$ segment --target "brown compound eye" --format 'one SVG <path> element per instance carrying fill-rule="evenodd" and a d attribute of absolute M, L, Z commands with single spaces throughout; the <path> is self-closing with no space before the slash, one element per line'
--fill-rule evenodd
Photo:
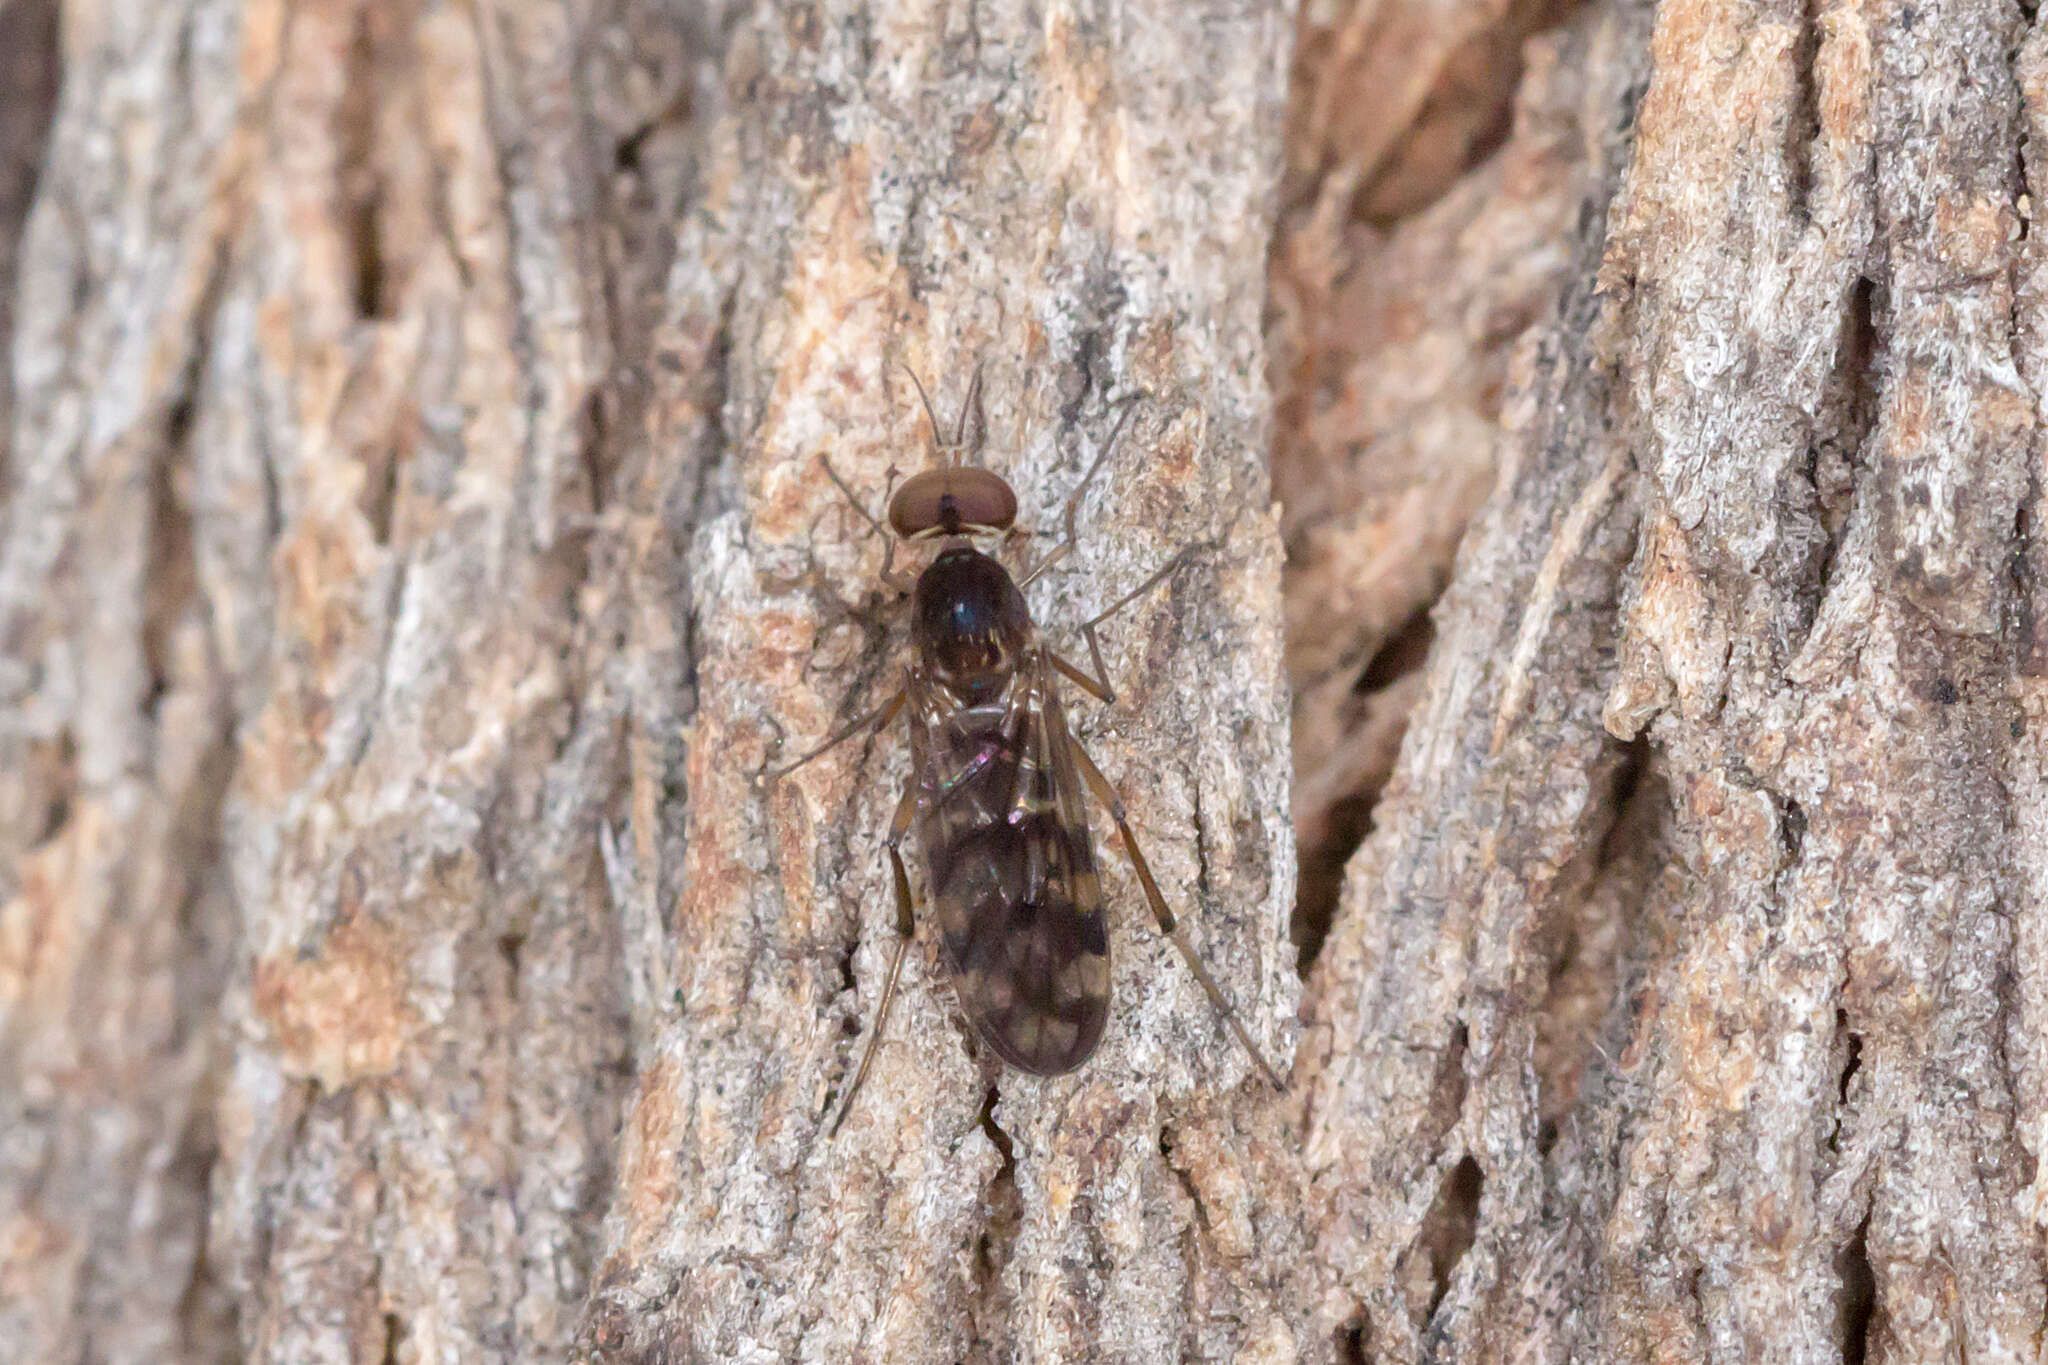
<path fill-rule="evenodd" d="M 1017 499 L 1006 481 L 989 471 L 970 467 L 951 467 L 920 472 L 903 484 L 890 499 L 889 524 L 899 536 L 907 539 L 935 531 L 950 535 L 973 531 L 1005 532 L 1013 524 L 1017 510 Z"/>

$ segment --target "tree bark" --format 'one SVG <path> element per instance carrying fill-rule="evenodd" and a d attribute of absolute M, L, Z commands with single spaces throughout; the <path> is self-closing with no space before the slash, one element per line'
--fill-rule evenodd
<path fill-rule="evenodd" d="M 1527 290 L 1496 249 L 1537 179 L 1534 147 L 1575 114 L 1590 186 L 1555 320 L 1515 339 L 1491 497 L 1461 547 L 1402 748 L 1310 979 L 1301 1065 L 1313 1226 L 1349 1351 L 1373 1360 L 2020 1360 L 2043 1350 L 2041 940 L 2035 511 L 2040 483 L 2038 241 L 2027 232 L 2044 48 L 2028 17 L 2003 4 L 1778 7 L 1668 3 L 1590 9 L 1538 44 L 1493 202 L 1460 211 L 1459 192 L 1334 266 L 1295 232 L 1309 284 L 1379 265 L 1379 292 L 1404 297 L 1387 268 L 1456 230 L 1468 313 L 1434 372 L 1395 352 L 1345 396 L 1428 380 L 1435 414 L 1457 412 L 1501 348 L 1468 318 Z M 1358 420 L 1310 397 L 1288 482 L 1331 462 L 1357 488 L 1408 481 L 1442 501 L 1444 476 L 1415 471 L 1417 419 L 1346 452 L 1313 425 Z M 1397 622 L 1399 598 L 1362 574 L 1334 516 L 1314 516 L 1292 541 L 1301 592 L 1351 590 Z M 1355 363 L 1303 328 L 1302 368 Z M 1341 510 L 1372 531 L 1387 519 L 1370 494 Z"/>
<path fill-rule="evenodd" d="M 1352 3 L 1059 4 L 0 0 L 0 248 L 1 415 L 0 500 L 0 1361 L 2038 1360 L 2048 1311 L 2048 936 L 2041 496 L 2048 276 L 2029 197 L 2048 135 L 2048 47 L 2029 14 L 1993 0 Z M 1101 1051 L 1060 1079 L 1003 1070 L 972 1041 L 922 926 L 868 1083 L 835 1141 L 823 1131 L 867 1039 L 895 935 L 883 834 L 908 772 L 900 737 L 851 742 L 772 787 L 760 775 L 887 695 L 905 654 L 880 543 L 820 461 L 870 510 L 929 454 L 915 374 L 948 420 L 980 371 L 979 453 L 1021 496 L 1017 563 L 1055 543 L 1062 504 L 1129 406 L 1070 558 L 1028 590 L 1055 641 L 1185 546 L 1190 558 L 1105 631 L 1118 704 L 1070 708 L 1206 960 L 1292 1082 L 1270 1095 L 1153 925 L 1100 816 L 1117 1004 Z"/>

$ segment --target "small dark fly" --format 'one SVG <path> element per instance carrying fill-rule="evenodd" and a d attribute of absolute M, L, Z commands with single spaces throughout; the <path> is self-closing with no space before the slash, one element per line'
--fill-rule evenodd
<path fill-rule="evenodd" d="M 1129 824 L 1119 794 L 1069 731 L 1058 685 L 1061 675 L 1105 703 L 1114 701 L 1095 628 L 1177 568 L 1181 555 L 1080 627 L 1095 671 L 1089 672 L 1049 647 L 1033 621 L 1021 589 L 1074 550 L 1079 501 L 1118 440 L 1130 406 L 1064 507 L 1064 538 L 1018 580 L 974 542 L 1010 532 L 1018 500 L 1002 477 L 964 462 L 968 420 L 980 397 L 977 372 L 950 441 L 945 440 L 922 385 L 913 374 L 931 429 L 937 465 L 907 479 L 888 500 L 885 529 L 826 462 L 826 472 L 875 531 L 891 538 L 881 576 L 910 600 L 913 651 L 899 687 L 872 710 L 767 777 L 775 781 L 857 734 L 879 731 L 906 714 L 913 773 L 889 824 L 885 845 L 893 875 L 898 940 L 861 1061 L 830 1129 L 835 1135 L 873 1064 L 914 929 L 913 896 L 900 846 L 914 831 L 956 996 L 977 1034 L 1004 1062 L 1035 1075 L 1057 1075 L 1079 1068 L 1097 1048 L 1108 1016 L 1111 977 L 1104 907 L 1083 787 L 1108 811 L 1161 932 L 1170 938 L 1219 1014 L 1276 1090 L 1285 1088 L 1170 910 Z M 938 551 L 912 584 L 891 571 L 897 542 Z"/>

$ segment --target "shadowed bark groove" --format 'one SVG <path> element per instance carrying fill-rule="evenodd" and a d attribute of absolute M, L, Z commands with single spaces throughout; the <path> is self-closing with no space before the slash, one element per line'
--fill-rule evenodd
<path fill-rule="evenodd" d="M 1492 482 L 1497 434 L 1519 337 L 1554 313 L 1590 187 L 1585 45 L 1555 31 L 1524 44 L 1529 32 L 1558 24 L 1567 6 L 1462 4 L 1431 13 L 1360 3 L 1303 11 L 1288 127 L 1286 199 L 1271 257 L 1273 371 L 1279 421 L 1273 459 L 1288 554 L 1286 585 L 1296 773 L 1291 797 L 1301 852 L 1301 889 L 1292 932 L 1307 970 L 1327 933 L 1348 859 L 1373 824 L 1373 805 L 1391 773 L 1432 634 L 1428 613 L 1447 583 L 1460 537 Z M 1476 152 L 1466 135 L 1497 124 L 1506 144 L 1469 171 Z"/>
<path fill-rule="evenodd" d="M 0 0 L 0 334 L 9 348 L 0 479 L 0 1356 L 27 1361 L 1772 1362 L 2038 1359 L 2048 1298 L 2048 848 L 2044 243 L 2032 220 L 2048 141 L 2048 38 L 2006 0 L 1523 0 L 1079 3 L 286 0 Z M 769 790 L 759 774 L 890 689 L 904 640 L 878 541 L 822 472 L 824 455 L 872 509 L 927 453 L 914 372 L 950 417 L 980 367 L 982 457 L 1020 492 L 1019 560 L 1049 547 L 1063 501 L 1128 402 L 1134 417 L 1084 507 L 1077 553 L 1028 591 L 1055 640 L 1186 545 L 1189 560 L 1105 632 L 1118 705 L 1072 707 L 1201 951 L 1293 1085 L 1269 1095 L 1151 923 L 1101 819 L 1117 1001 L 1102 1050 L 1074 1075 L 1038 1080 L 983 1055 L 921 930 L 868 1085 L 836 1142 L 822 1131 L 867 1039 L 894 932 L 882 833 L 907 772 L 899 735 L 849 744 Z"/>
<path fill-rule="evenodd" d="M 0 353 L 10 352 L 18 286 L 15 274 L 23 225 L 30 210 L 43 159 L 62 69 L 56 0 L 15 0 L 0 7 L 0 86 L 8 95 L 0 104 Z M 9 485 L 13 366 L 0 366 L 0 499 Z"/>

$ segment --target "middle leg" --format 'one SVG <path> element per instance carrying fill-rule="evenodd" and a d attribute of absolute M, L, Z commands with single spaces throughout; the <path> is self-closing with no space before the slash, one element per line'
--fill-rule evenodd
<path fill-rule="evenodd" d="M 1177 552 L 1143 582 L 1081 625 L 1080 629 L 1087 644 L 1095 672 L 1091 676 L 1077 665 L 1056 654 L 1052 657 L 1055 667 L 1104 703 L 1114 703 L 1117 694 L 1109 680 L 1095 628 L 1158 584 L 1190 557 L 1196 547 L 1188 546 Z"/>
<path fill-rule="evenodd" d="M 878 732 L 890 723 L 906 702 L 907 690 L 899 687 L 875 709 L 828 736 L 810 750 L 788 763 L 770 770 L 761 776 L 763 786 L 772 785 L 855 735 L 870 731 Z"/>

